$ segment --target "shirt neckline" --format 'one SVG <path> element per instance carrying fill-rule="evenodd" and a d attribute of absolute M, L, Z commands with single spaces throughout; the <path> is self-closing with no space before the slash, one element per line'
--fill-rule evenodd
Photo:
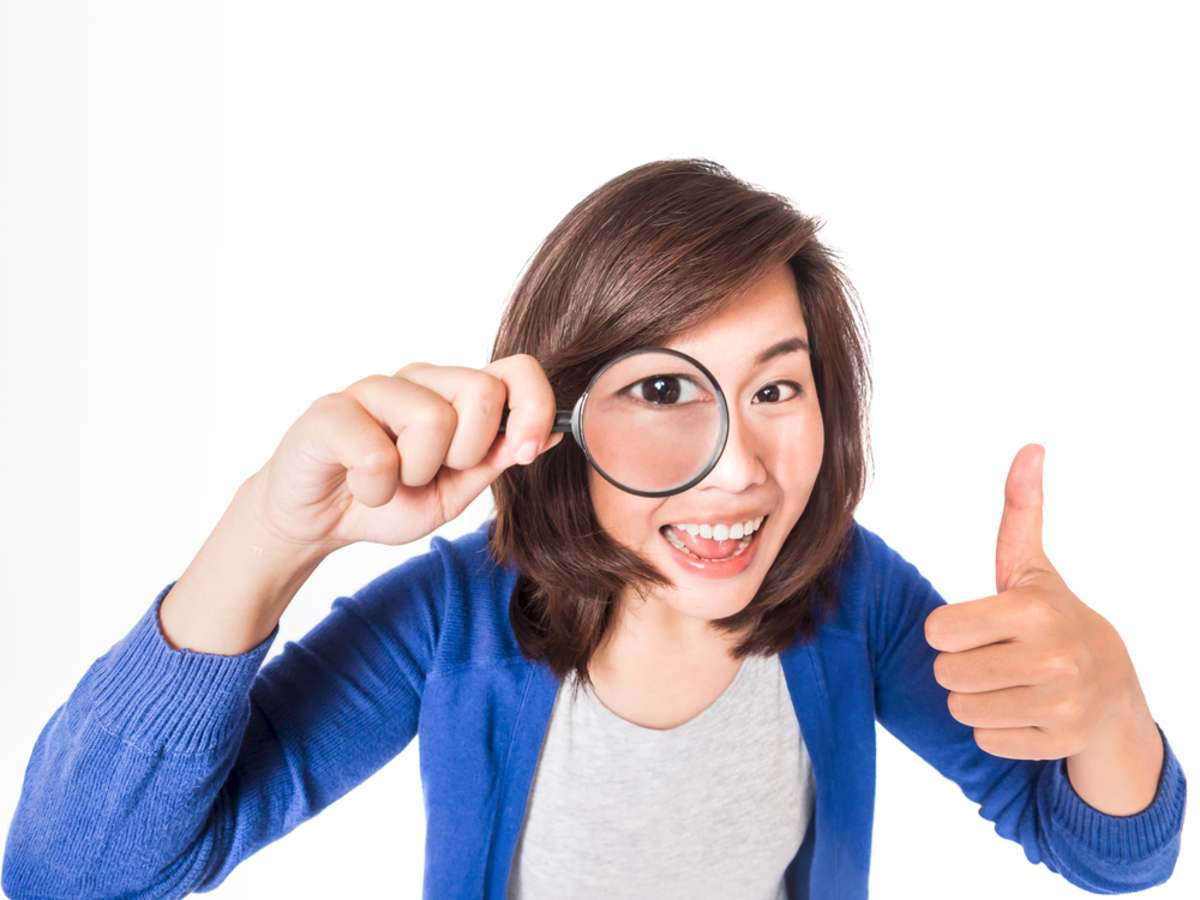
<path fill-rule="evenodd" d="M 641 736 L 649 740 L 668 740 L 678 735 L 690 732 L 700 727 L 718 711 L 729 703 L 738 690 L 745 677 L 748 668 L 755 656 L 753 654 L 744 658 L 734 677 L 722 692 L 709 705 L 687 720 L 670 728 L 652 728 L 628 720 L 611 709 L 590 689 L 580 688 L 580 698 L 591 707 L 603 722 L 620 730 Z"/>

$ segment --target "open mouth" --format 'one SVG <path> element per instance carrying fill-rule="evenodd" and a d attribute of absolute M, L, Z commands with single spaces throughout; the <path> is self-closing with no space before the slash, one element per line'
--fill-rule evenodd
<path fill-rule="evenodd" d="M 748 537 L 737 540 L 728 539 L 721 541 L 714 540 L 679 532 L 670 525 L 664 525 L 659 530 L 665 540 L 682 553 L 703 562 L 709 562 L 734 558 L 744 553 L 763 531 L 769 518 L 768 514 L 763 519 L 758 528 Z"/>

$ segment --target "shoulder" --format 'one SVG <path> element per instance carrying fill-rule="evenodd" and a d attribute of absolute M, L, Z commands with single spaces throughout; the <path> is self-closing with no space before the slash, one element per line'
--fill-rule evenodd
<path fill-rule="evenodd" d="M 935 594 L 929 582 L 918 568 L 879 535 L 854 519 L 846 551 L 840 562 L 838 578 L 839 606 L 831 626 L 835 630 L 860 636 L 874 648 L 879 646 L 880 636 L 892 633 L 898 619 L 909 610 L 929 605 L 924 598 Z"/>
<path fill-rule="evenodd" d="M 480 662 L 488 662 L 520 654 L 508 620 L 508 601 L 517 580 L 516 568 L 493 561 L 488 550 L 488 531 L 492 518 L 472 530 L 452 538 L 434 535 L 426 551 L 418 552 L 380 574 L 350 596 L 335 599 L 333 623 L 346 621 L 345 615 L 361 621 L 388 652 L 406 660 L 406 665 L 428 675 Z"/>

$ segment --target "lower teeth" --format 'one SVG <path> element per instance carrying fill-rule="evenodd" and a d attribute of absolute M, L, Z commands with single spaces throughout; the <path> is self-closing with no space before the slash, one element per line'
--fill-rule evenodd
<path fill-rule="evenodd" d="M 750 537 L 744 538 L 740 541 L 737 548 L 731 555 L 724 557 L 702 557 L 694 553 L 676 538 L 671 528 L 667 526 L 663 530 L 664 537 L 677 549 L 692 557 L 701 561 L 718 561 L 735 558 L 743 553 L 752 541 L 757 532 L 752 533 Z"/>

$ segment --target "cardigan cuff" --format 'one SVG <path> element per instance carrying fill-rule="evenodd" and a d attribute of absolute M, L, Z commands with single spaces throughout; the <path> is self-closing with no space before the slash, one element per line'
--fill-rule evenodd
<path fill-rule="evenodd" d="M 1047 809 L 1058 834 L 1067 838 L 1078 851 L 1112 864 L 1135 863 L 1149 858 L 1177 840 L 1182 824 L 1186 798 L 1186 780 L 1181 766 L 1160 726 L 1156 722 L 1164 747 L 1163 762 L 1155 796 L 1151 804 L 1138 813 L 1127 816 L 1108 815 L 1091 806 L 1078 794 L 1069 780 L 1065 758 L 1056 760 L 1044 770 L 1038 784 L 1042 808 Z"/>
<path fill-rule="evenodd" d="M 104 728 L 123 741 L 149 753 L 191 754 L 214 750 L 233 738 L 239 740 L 249 717 L 249 690 L 279 629 L 278 624 L 260 644 L 238 655 L 225 655 L 173 648 L 165 639 L 158 620 L 159 607 L 176 582 L 172 581 L 162 590 L 131 631 L 94 665 L 91 687 L 91 708 Z"/>

